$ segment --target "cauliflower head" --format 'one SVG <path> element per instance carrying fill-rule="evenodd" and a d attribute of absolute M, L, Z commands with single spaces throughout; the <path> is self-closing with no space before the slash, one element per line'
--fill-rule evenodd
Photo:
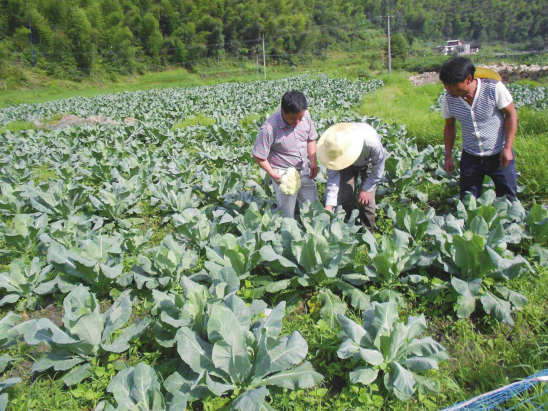
<path fill-rule="evenodd" d="M 289 167 L 286 171 L 281 177 L 280 186 L 281 191 L 285 194 L 291 196 L 295 195 L 301 187 L 301 181 L 299 173 L 294 167 Z"/>

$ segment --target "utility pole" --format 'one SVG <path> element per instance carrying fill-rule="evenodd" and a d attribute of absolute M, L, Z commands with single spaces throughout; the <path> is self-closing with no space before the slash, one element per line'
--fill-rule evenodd
<path fill-rule="evenodd" d="M 388 71 L 390 75 L 391 73 L 391 41 L 390 24 L 390 20 L 393 16 L 392 17 L 389 13 L 387 16 L 380 16 L 383 18 L 387 18 L 387 29 L 388 49 Z"/>
<path fill-rule="evenodd" d="M 264 75 L 264 79 L 266 79 L 266 62 L 265 49 L 265 45 L 264 32 L 263 34 L 263 44 L 262 42 L 263 50 L 263 59 Z"/>

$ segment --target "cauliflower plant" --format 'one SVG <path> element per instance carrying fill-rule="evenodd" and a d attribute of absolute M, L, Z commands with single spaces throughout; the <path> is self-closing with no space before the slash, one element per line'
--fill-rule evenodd
<path fill-rule="evenodd" d="M 301 186 L 301 181 L 299 173 L 294 167 L 289 167 L 286 171 L 282 176 L 280 182 L 280 188 L 283 193 L 287 195 L 292 196 L 300 190 Z"/>

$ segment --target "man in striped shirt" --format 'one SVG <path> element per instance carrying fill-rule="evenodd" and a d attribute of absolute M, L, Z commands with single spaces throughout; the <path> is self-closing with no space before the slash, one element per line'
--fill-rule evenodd
<path fill-rule="evenodd" d="M 449 174 L 455 170 L 452 152 L 456 135 L 455 120 L 459 121 L 462 129 L 463 147 L 460 166 L 460 193 L 462 199 L 468 191 L 476 197 L 481 195 L 485 175 L 490 176 L 494 183 L 497 197 L 505 196 L 512 202 L 517 196 L 517 175 L 512 147 L 517 128 L 517 114 L 511 95 L 502 82 L 489 79 L 474 78 L 475 66 L 469 59 L 457 56 L 449 59 L 443 64 L 440 73 L 440 79 L 443 83 L 447 93 L 442 100 L 442 114 L 445 119 L 444 139 L 446 152 L 445 157 L 445 169 Z"/>
<path fill-rule="evenodd" d="M 281 101 L 281 108 L 268 118 L 262 126 L 258 134 L 252 153 L 255 160 L 263 170 L 270 175 L 275 193 L 278 209 L 283 211 L 285 217 L 294 218 L 296 202 L 303 203 L 306 199 L 312 202 L 318 199 L 317 185 L 314 180 L 318 171 L 316 160 L 316 146 L 317 132 L 313 124 L 308 108 L 306 97 L 299 91 L 293 90 L 285 93 Z M 294 167 L 299 173 L 301 181 L 301 187 L 295 195 L 291 196 L 282 192 L 279 183 L 282 175 L 289 167 Z"/>

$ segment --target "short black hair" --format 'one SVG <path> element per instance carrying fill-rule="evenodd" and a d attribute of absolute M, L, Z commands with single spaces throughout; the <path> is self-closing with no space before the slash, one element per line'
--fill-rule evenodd
<path fill-rule="evenodd" d="M 441 81 L 445 84 L 456 84 L 465 80 L 470 75 L 474 76 L 476 70 L 474 64 L 468 59 L 464 57 L 456 56 L 450 58 L 444 62 L 440 70 L 439 77 Z"/>
<path fill-rule="evenodd" d="M 285 93 L 282 98 L 281 103 L 281 108 L 284 113 L 299 113 L 308 108 L 307 100 L 303 93 L 296 90 L 292 90 Z"/>

